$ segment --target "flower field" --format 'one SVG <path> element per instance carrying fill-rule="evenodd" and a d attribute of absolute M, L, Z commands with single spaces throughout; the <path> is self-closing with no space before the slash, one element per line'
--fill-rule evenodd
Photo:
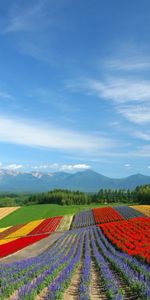
<path fill-rule="evenodd" d="M 72 228 L 78 228 L 83 227 L 90 226 L 95 224 L 95 222 L 92 211 L 83 211 L 85 212 L 81 212 L 77 214 L 76 214 L 72 224 Z"/>
<path fill-rule="evenodd" d="M 125 299 L 126 295 L 134 295 L 134 299 L 150 299 L 150 267 L 125 253 L 122 253 L 114 248 L 110 242 L 105 237 L 100 228 L 93 226 L 86 228 L 76 229 L 66 233 L 47 251 L 37 257 L 6 265 L 0 268 L 1 285 L 0 292 L 1 299 L 10 299 L 8 298 L 19 300 L 36 299 L 38 295 L 40 299 L 63 299 L 64 292 L 72 283 L 72 279 L 78 271 L 80 263 L 81 266 L 80 279 L 78 283 L 79 299 L 91 299 L 92 294 L 91 289 L 92 280 L 91 265 L 94 264 L 96 271 L 97 278 L 103 283 L 105 294 L 105 299 Z"/>
<path fill-rule="evenodd" d="M 41 235 L 30 236 L 22 237 L 11 241 L 7 241 L 7 243 L 0 245 L 0 258 L 10 255 L 30 245 L 42 239 L 47 237 L 49 235 L 47 234 L 39 234 Z"/>
<path fill-rule="evenodd" d="M 116 210 L 121 214 L 124 219 L 127 219 L 132 218 L 145 216 L 144 215 L 142 212 L 138 211 L 135 209 L 131 207 L 125 206 L 115 206 L 115 210 Z"/>
<path fill-rule="evenodd" d="M 8 207 L 0 208 L 0 221 L 2 219 L 11 213 L 15 211 L 21 207 L 18 206 L 16 207 Z"/>
<path fill-rule="evenodd" d="M 33 229 L 28 235 L 34 235 L 46 233 L 50 233 L 56 230 L 59 225 L 62 218 L 63 217 L 53 217 L 55 218 L 50 218 L 46 219 L 41 222 L 34 228 Z"/>
<path fill-rule="evenodd" d="M 105 207 L 103 208 L 97 208 L 93 209 L 93 213 L 95 221 L 96 224 L 103 223 L 111 222 L 115 221 L 119 221 L 124 219 L 114 208 L 110 207 Z"/>
<path fill-rule="evenodd" d="M 100 226 L 104 233 L 111 242 L 119 248 L 124 251 L 131 255 L 134 255 L 142 257 L 148 262 L 150 263 L 150 219 L 145 217 L 138 217 L 140 218 L 135 218 L 128 220 L 118 222 L 114 222 L 106 224 L 101 224 Z"/>
<path fill-rule="evenodd" d="M 12 226 L 7 226 L 9 227 L 1 228 L 0 229 L 0 233 L 4 232 L 5 231 Z"/>
<path fill-rule="evenodd" d="M 129 299 L 138 300 L 150 300 L 150 218 L 136 215 L 135 210 L 122 205 L 121 209 L 109 207 L 95 209 L 78 213 L 72 221 L 73 216 L 57 217 L 33 221 L 23 225 L 18 225 L 6 229 L 0 232 L 0 258 L 4 257 L 22 249 L 43 239 L 47 243 L 47 238 L 53 231 L 67 230 L 50 247 L 47 246 L 47 250 L 38 256 L 11 263 L 0 263 L 0 300 L 38 300 L 45 299 L 58 300 L 62 299 L 67 300 L 93 300 L 97 299 L 120 300 L 125 300 Z"/>
<path fill-rule="evenodd" d="M 4 257 L 24 248 L 25 247 L 30 245 L 46 237 L 56 230 L 59 225 L 62 218 L 63 217 L 53 217 L 55 218 L 50 218 L 48 219 L 29 222 L 28 224 L 22 225 L 18 225 L 11 227 L 0 233 L 0 257 Z"/>
<path fill-rule="evenodd" d="M 134 206 L 130 206 L 133 208 L 139 212 L 140 212 L 149 217 L 150 217 L 150 205 L 138 205 Z"/>
<path fill-rule="evenodd" d="M 64 231 L 69 230 L 73 219 L 73 215 L 68 215 L 64 216 L 61 220 L 59 225 L 57 229 L 57 231 Z"/>

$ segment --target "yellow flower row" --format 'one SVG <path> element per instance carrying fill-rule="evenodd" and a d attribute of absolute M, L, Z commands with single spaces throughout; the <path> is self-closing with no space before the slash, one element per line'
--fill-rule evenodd
<path fill-rule="evenodd" d="M 140 212 L 145 214 L 146 216 L 150 217 L 150 205 L 133 205 L 135 206 L 130 206 Z"/>
<path fill-rule="evenodd" d="M 73 217 L 73 215 L 65 215 L 62 219 L 58 228 L 57 227 L 57 231 L 65 231 L 70 229 L 70 227 Z"/>
<path fill-rule="evenodd" d="M 34 221 L 28 223 L 16 231 L 10 234 L 3 239 L 0 240 L 0 245 L 2 245 L 9 242 L 13 241 L 20 237 L 26 236 L 27 235 L 41 223 L 42 223 L 44 219 L 40 220 Z"/>
<path fill-rule="evenodd" d="M 8 226 L 10 227 L 0 228 L 0 233 L 6 230 L 12 226 Z"/>
<path fill-rule="evenodd" d="M 19 206 L 15 207 L 6 207 L 0 208 L 0 220 L 11 213 L 20 208 Z"/>

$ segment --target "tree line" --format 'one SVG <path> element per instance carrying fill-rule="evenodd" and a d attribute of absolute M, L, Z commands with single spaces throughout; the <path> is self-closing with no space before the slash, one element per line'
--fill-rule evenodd
<path fill-rule="evenodd" d="M 103 203 L 107 204 L 112 203 L 120 203 L 118 202 L 127 203 L 133 203 L 150 204 L 150 185 L 146 185 L 144 186 L 139 186 L 134 190 L 132 191 L 128 189 L 129 190 L 122 190 L 100 189 L 98 193 L 94 193 L 89 194 L 78 191 L 74 191 L 57 189 L 44 193 L 31 195 L 28 200 L 28 203 L 37 203 L 41 204 L 48 203 L 64 205 L 74 205 L 98 203 Z"/>
<path fill-rule="evenodd" d="M 27 194 L 0 194 L 0 206 L 11 206 L 20 205 L 43 204 L 48 204 L 71 205 L 80 205 L 96 203 L 103 204 L 103 203 L 107 204 L 112 203 L 133 203 L 146 204 L 150 204 L 150 185 L 140 186 L 136 187 L 136 189 L 132 191 L 128 189 L 129 190 L 121 189 L 116 190 L 106 189 L 101 189 L 96 193 L 86 193 L 78 191 L 65 190 L 61 189 L 57 189 L 50 191 L 42 193 L 34 194 L 27 195 Z"/>

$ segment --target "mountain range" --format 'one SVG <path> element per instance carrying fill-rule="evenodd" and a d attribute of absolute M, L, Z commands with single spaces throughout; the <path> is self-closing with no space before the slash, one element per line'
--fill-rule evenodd
<path fill-rule="evenodd" d="M 96 172 L 91 170 L 88 170 L 71 174 L 63 172 L 49 173 L 34 172 L 30 173 L 25 173 L 15 172 L 7 170 L 0 170 L 0 192 L 43 192 L 57 188 L 62 189 L 78 190 L 85 192 L 96 192 L 102 188 L 105 189 L 128 189 L 132 190 L 139 185 L 150 184 L 150 176 L 146 176 L 141 174 L 137 174 L 133 175 L 123 178 L 118 179 L 112 178 L 107 177 Z"/>

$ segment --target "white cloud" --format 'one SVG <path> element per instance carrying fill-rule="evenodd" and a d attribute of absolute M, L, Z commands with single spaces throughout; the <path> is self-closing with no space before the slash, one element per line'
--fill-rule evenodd
<path fill-rule="evenodd" d="M 47 169 L 49 170 L 56 171 L 67 171 L 71 172 L 74 171 L 87 170 L 91 168 L 91 166 L 87 164 L 83 163 L 69 164 L 63 164 L 63 165 L 58 163 L 54 163 L 52 164 L 48 164 L 32 166 L 31 169 L 36 170 L 41 170 L 43 171 Z"/>
<path fill-rule="evenodd" d="M 82 170 L 86 170 L 91 168 L 90 165 L 84 164 L 70 164 L 68 165 L 62 165 L 60 168 L 60 170 L 65 171 L 75 171 Z"/>
<path fill-rule="evenodd" d="M 130 104 L 130 105 L 119 106 L 117 107 L 117 111 L 125 117 L 125 118 L 134 123 L 145 124 L 150 122 L 150 105 L 146 105 L 141 104 L 135 105 Z"/>
<path fill-rule="evenodd" d="M 36 170 L 39 169 L 37 170 L 43 169 L 47 169 L 51 166 L 49 165 L 40 165 L 38 166 L 34 166 L 31 168 Z"/>
<path fill-rule="evenodd" d="M 111 101 L 114 105 L 115 110 L 122 115 L 131 122 L 139 124 L 145 124 L 150 122 L 150 81 L 135 79 L 131 79 L 114 77 L 102 81 L 90 79 L 83 79 L 79 82 L 70 82 L 66 83 L 66 88 L 74 91 L 78 91 L 83 90 L 88 94 L 94 94 L 98 97 L 102 99 L 106 99 L 107 101 Z"/>
<path fill-rule="evenodd" d="M 148 169 L 150 169 L 150 166 L 148 166 Z"/>
<path fill-rule="evenodd" d="M 148 133 L 140 131 L 134 131 L 133 134 L 135 137 L 142 139 L 146 141 L 150 141 L 150 133 Z"/>
<path fill-rule="evenodd" d="M 128 164 L 123 165 L 128 168 L 130 168 L 130 166 L 132 165 Z"/>
<path fill-rule="evenodd" d="M 18 170 L 23 168 L 23 165 L 17 164 L 11 164 L 4 166 L 4 169 L 9 170 Z"/>
<path fill-rule="evenodd" d="M 86 88 L 96 93 L 97 93 L 98 96 L 103 98 L 110 99 L 118 103 L 139 102 L 145 102 L 145 101 L 149 102 L 150 96 L 150 81 L 142 80 L 136 80 L 123 78 L 119 78 L 115 77 L 116 78 L 109 78 L 104 82 L 103 82 L 96 80 L 87 80 L 87 84 Z"/>
<path fill-rule="evenodd" d="M 66 129 L 56 127 L 53 125 L 49 125 L 45 123 L 32 122 L 28 120 L 18 120 L 6 117 L 0 117 L 0 141 L 3 142 L 13 143 L 23 145 L 37 147 L 43 147 L 51 149 L 57 149 L 69 151 L 71 150 L 84 152 L 87 153 L 93 153 L 97 151 L 103 150 L 107 148 L 109 149 L 115 146 L 115 142 L 114 141 L 103 136 L 90 135 L 84 134 Z"/>
<path fill-rule="evenodd" d="M 105 67 L 110 69 L 111 71 L 115 70 L 114 71 L 118 70 L 119 71 L 138 71 L 144 70 L 150 68 L 150 66 L 149 57 L 141 55 L 137 55 L 133 54 L 135 55 L 131 55 L 118 58 L 111 59 L 105 63 Z"/>

